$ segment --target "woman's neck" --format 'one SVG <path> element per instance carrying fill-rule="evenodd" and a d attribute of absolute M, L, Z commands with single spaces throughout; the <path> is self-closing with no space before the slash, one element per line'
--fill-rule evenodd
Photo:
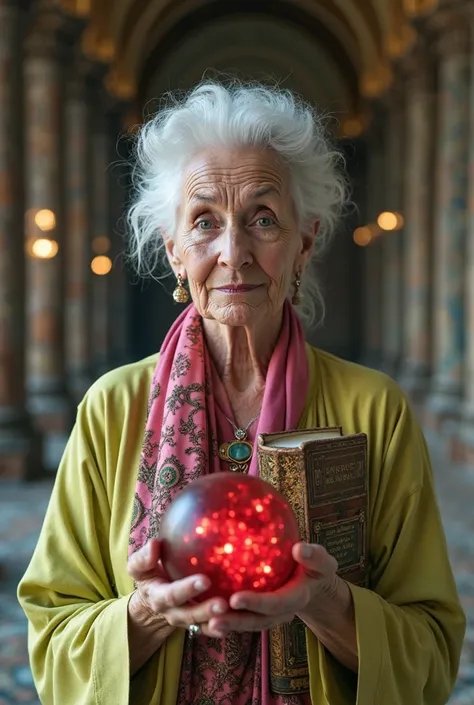
<path fill-rule="evenodd" d="M 267 326 L 247 328 L 226 326 L 212 320 L 204 319 L 203 324 L 207 345 L 219 375 L 232 401 L 231 394 L 244 395 L 258 394 L 263 393 L 268 366 L 279 336 L 281 325 L 281 321 L 273 325 L 271 329 Z"/>

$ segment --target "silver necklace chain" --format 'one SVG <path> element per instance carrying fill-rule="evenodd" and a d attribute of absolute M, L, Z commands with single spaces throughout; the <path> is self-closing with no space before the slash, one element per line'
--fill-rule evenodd
<path fill-rule="evenodd" d="M 259 418 L 261 411 L 259 411 L 257 415 L 251 419 L 245 428 L 241 428 L 237 427 L 235 423 L 229 418 L 224 414 L 224 416 L 229 423 L 230 423 L 234 430 L 234 434 L 237 440 L 243 440 L 247 437 L 247 432 L 254 422 Z"/>

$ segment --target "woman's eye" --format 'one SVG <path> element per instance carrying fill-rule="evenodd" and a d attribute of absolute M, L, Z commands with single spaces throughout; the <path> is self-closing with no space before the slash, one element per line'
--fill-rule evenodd
<path fill-rule="evenodd" d="M 256 220 L 257 225 L 260 227 L 266 228 L 270 227 L 274 225 L 274 220 L 271 218 L 267 216 L 263 216 Z"/>
<path fill-rule="evenodd" d="M 203 219 L 197 223 L 197 228 L 201 230 L 208 230 L 212 229 L 213 225 L 211 221 L 207 219 Z"/>

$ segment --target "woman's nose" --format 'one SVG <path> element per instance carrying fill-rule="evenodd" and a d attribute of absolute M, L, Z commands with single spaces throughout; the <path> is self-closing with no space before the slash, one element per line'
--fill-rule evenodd
<path fill-rule="evenodd" d="M 237 223 L 232 223 L 227 226 L 221 236 L 219 260 L 219 264 L 237 270 L 247 266 L 251 264 L 253 260 L 250 238 L 243 227 Z"/>

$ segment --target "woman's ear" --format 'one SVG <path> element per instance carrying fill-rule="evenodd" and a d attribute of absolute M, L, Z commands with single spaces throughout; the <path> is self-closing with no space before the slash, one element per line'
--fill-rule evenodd
<path fill-rule="evenodd" d="M 301 235 L 301 249 L 298 256 L 298 268 L 304 270 L 313 253 L 317 237 L 320 227 L 320 221 L 318 220 L 311 223 L 308 227 L 304 229 Z"/>
<path fill-rule="evenodd" d="M 177 250 L 176 244 L 173 238 L 163 235 L 163 239 L 168 260 L 173 271 L 177 275 L 182 268 L 182 263 L 179 257 Z"/>

